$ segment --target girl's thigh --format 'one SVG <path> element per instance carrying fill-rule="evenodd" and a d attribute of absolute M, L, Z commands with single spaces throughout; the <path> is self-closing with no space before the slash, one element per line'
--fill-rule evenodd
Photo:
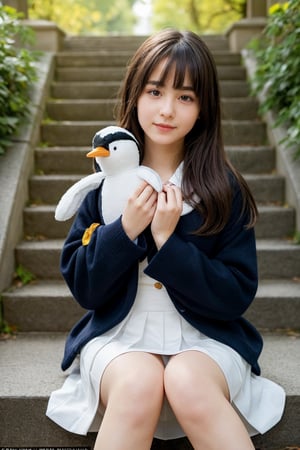
<path fill-rule="evenodd" d="M 214 397 L 221 397 L 229 400 L 230 396 L 227 382 L 222 370 L 216 362 L 209 356 L 205 353 L 195 350 L 191 350 L 180 353 L 171 357 L 165 369 L 165 388 L 168 399 L 177 398 L 181 398 L 183 402 L 192 402 L 197 399 L 205 400 Z"/>
<path fill-rule="evenodd" d="M 100 387 L 100 394 L 101 402 L 106 406 L 110 398 L 115 394 L 120 399 L 133 401 L 137 401 L 153 396 L 163 396 L 164 388 L 163 380 L 164 376 L 164 365 L 161 356 L 149 353 L 137 351 L 122 354 L 112 360 L 106 368 L 103 374 Z"/>

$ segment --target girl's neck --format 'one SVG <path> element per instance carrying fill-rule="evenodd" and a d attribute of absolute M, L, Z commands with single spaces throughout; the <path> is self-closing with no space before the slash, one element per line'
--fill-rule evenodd
<path fill-rule="evenodd" d="M 161 178 L 163 183 L 167 182 L 171 176 L 172 176 L 182 160 L 183 160 L 183 150 L 181 149 L 177 151 L 172 148 L 167 148 L 164 146 L 159 146 L 154 144 L 148 145 L 145 145 L 145 149 L 144 156 L 142 164 L 153 169 L 159 174 Z"/>

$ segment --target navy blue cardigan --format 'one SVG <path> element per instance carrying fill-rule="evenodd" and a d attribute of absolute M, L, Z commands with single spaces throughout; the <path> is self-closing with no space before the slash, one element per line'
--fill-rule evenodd
<path fill-rule="evenodd" d="M 190 323 L 204 334 L 233 348 L 251 365 L 254 373 L 259 374 L 258 358 L 262 348 L 262 339 L 256 329 L 242 316 L 253 300 L 257 289 L 257 266 L 255 236 L 254 230 L 245 228 L 248 219 L 245 215 L 241 217 L 242 200 L 239 188 L 235 186 L 230 219 L 224 229 L 218 234 L 207 237 L 197 236 L 191 233 L 200 227 L 203 219 L 195 210 L 181 217 L 175 231 L 158 252 L 148 228 L 139 236 L 137 243 L 132 242 L 123 230 L 120 218 L 110 224 L 102 225 L 95 229 L 88 245 L 82 246 L 82 237 L 86 229 L 93 223 L 101 222 L 101 201 L 100 188 L 89 193 L 80 208 L 62 250 L 61 259 L 61 271 L 74 297 L 83 308 L 89 310 L 73 328 L 67 337 L 62 365 L 63 370 L 67 369 L 85 344 L 93 338 L 104 333 L 124 319 L 129 312 L 135 299 L 138 279 L 138 263 L 146 257 L 148 262 L 145 273 L 164 285 L 178 312 Z"/>

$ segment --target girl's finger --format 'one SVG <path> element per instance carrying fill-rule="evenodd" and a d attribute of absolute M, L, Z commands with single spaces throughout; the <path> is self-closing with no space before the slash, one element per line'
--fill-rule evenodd
<path fill-rule="evenodd" d="M 181 206 L 182 202 L 182 194 L 180 188 L 174 185 L 166 185 L 165 190 L 167 197 L 167 201 L 174 201 L 179 206 Z"/>
<path fill-rule="evenodd" d="M 138 186 L 134 192 L 133 195 L 136 197 L 138 197 L 144 190 L 148 184 L 146 181 L 142 181 Z"/>

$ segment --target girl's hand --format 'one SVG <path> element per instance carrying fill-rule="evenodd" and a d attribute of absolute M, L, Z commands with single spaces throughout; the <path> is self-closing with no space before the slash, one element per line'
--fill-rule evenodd
<path fill-rule="evenodd" d="M 179 220 L 182 211 L 183 203 L 181 190 L 177 186 L 168 184 L 163 186 L 163 191 L 158 194 L 156 210 L 152 221 L 151 228 L 152 235 L 158 249 L 160 249 L 174 231 Z"/>
<path fill-rule="evenodd" d="M 128 200 L 121 219 L 124 230 L 131 240 L 135 240 L 142 231 L 150 224 L 155 212 L 157 200 L 157 192 L 147 182 L 142 182 L 141 184 L 131 196 Z"/>

